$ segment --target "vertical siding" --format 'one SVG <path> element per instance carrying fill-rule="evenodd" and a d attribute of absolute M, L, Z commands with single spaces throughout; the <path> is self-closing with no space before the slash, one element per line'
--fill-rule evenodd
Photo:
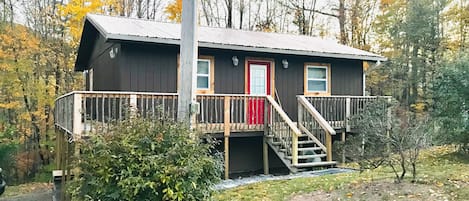
<path fill-rule="evenodd" d="M 357 60 L 340 59 L 272 54 L 226 50 L 199 48 L 199 55 L 213 56 L 215 60 L 215 93 L 220 94 L 243 94 L 245 90 L 245 58 L 248 57 L 274 59 L 275 63 L 275 88 L 281 105 L 290 117 L 296 122 L 297 116 L 297 103 L 296 96 L 304 93 L 304 62 L 329 63 L 331 66 L 331 95 L 362 95 L 362 62 Z M 119 59 L 119 68 L 118 75 L 114 77 L 121 80 L 118 90 L 129 91 L 166 92 L 177 92 L 177 56 L 179 51 L 179 47 L 166 45 L 151 45 L 143 43 L 124 43 L 121 48 Z M 239 64 L 236 68 L 232 63 L 232 56 L 237 56 L 239 60 Z M 289 64 L 288 69 L 284 69 L 281 62 L 282 59 L 287 59 Z M 105 80 L 109 81 L 112 77 L 108 76 Z"/>
<path fill-rule="evenodd" d="M 119 84 L 121 80 L 117 79 L 118 75 L 118 62 L 117 58 L 111 59 L 108 53 L 111 47 L 117 47 L 119 45 L 110 46 L 105 49 L 101 49 L 94 60 L 93 59 L 90 66 L 93 70 L 93 90 L 98 91 L 112 91 L 119 90 Z"/>
<path fill-rule="evenodd" d="M 163 92 L 176 92 L 177 82 L 177 58 L 178 48 L 175 46 L 155 46 L 140 44 L 122 44 L 122 56 L 120 62 L 120 75 L 119 77 L 122 81 L 120 87 L 121 90 L 126 91 Z"/>

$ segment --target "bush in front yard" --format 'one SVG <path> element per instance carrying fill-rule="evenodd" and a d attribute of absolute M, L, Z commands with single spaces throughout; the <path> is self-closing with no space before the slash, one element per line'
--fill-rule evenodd
<path fill-rule="evenodd" d="M 106 133 L 96 133 L 86 142 L 81 145 L 82 152 L 79 159 L 80 178 L 75 180 L 71 190 L 72 196 L 78 200 L 205 200 L 211 197 L 213 184 L 219 180 L 222 166 L 220 161 L 211 156 L 211 143 L 201 142 L 200 138 L 192 138 L 189 130 L 182 124 L 169 120 L 151 122 L 136 118 L 121 123 Z"/>

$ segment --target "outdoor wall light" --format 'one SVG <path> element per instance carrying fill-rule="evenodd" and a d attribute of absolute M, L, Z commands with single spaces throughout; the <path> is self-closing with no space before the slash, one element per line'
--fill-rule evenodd
<path fill-rule="evenodd" d="M 239 60 L 237 56 L 233 56 L 232 59 L 233 64 L 236 68 L 238 66 L 239 62 Z"/>
<path fill-rule="evenodd" d="M 114 59 L 116 56 L 119 50 L 116 46 L 115 48 L 111 48 L 110 52 L 109 53 L 111 59 Z"/>
<path fill-rule="evenodd" d="M 284 70 L 285 69 L 289 68 L 288 67 L 288 63 L 287 59 L 283 59 L 282 62 Z"/>

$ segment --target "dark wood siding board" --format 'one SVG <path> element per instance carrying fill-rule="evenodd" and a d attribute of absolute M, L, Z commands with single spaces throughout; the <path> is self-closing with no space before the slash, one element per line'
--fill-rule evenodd
<path fill-rule="evenodd" d="M 120 78 L 126 80 L 121 87 L 125 90 L 152 92 L 176 92 L 177 82 L 176 78 L 177 76 L 177 55 L 178 49 L 174 46 L 167 46 L 145 45 L 145 43 L 123 43 L 122 48 L 122 59 L 120 68 L 123 69 Z"/>
<path fill-rule="evenodd" d="M 114 91 L 119 90 L 119 85 L 120 79 L 118 79 L 118 65 L 117 58 L 111 59 L 109 54 L 102 54 L 97 57 L 91 66 L 93 70 L 93 90 L 98 91 Z"/>
<path fill-rule="evenodd" d="M 304 80 L 304 62 L 329 63 L 331 66 L 331 95 L 362 95 L 362 62 L 357 60 L 340 59 L 313 57 L 291 55 L 269 54 L 266 53 L 200 48 L 199 55 L 213 56 L 215 60 L 215 94 L 243 94 L 245 90 L 245 77 L 244 66 L 246 57 L 274 59 L 275 63 L 275 87 L 282 106 L 289 116 L 296 122 L 297 116 L 297 103 L 296 96 L 303 94 Z M 120 76 L 121 83 L 120 90 L 130 91 L 171 92 L 177 92 L 177 57 L 179 50 L 179 46 L 163 45 L 150 45 L 146 43 L 123 43 L 120 53 Z M 237 56 L 239 60 L 239 64 L 237 67 L 233 66 L 232 61 L 232 56 Z M 288 69 L 284 69 L 281 63 L 282 59 L 287 59 L 289 64 Z"/>

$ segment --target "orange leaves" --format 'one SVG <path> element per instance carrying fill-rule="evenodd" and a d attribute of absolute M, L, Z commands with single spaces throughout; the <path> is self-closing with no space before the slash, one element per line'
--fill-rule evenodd
<path fill-rule="evenodd" d="M 166 13 L 169 15 L 168 18 L 169 19 L 175 22 L 181 22 L 182 18 L 182 0 L 174 0 L 174 2 L 168 5 L 165 9 L 165 13 Z"/>

